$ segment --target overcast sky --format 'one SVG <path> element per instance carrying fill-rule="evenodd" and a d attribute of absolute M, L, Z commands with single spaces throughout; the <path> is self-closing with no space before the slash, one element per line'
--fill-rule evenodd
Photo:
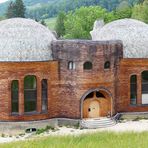
<path fill-rule="evenodd" d="M 2 3 L 6 1 L 9 1 L 7 0 L 0 0 L 0 3 Z"/>

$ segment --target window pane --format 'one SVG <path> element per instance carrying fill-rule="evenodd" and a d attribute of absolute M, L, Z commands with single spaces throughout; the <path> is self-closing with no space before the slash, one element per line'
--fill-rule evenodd
<path fill-rule="evenodd" d="M 144 71 L 142 74 L 142 80 L 143 82 L 147 82 L 148 84 L 148 71 Z"/>
<path fill-rule="evenodd" d="M 142 71 L 142 104 L 148 104 L 148 71 L 144 71 L 143 73 Z"/>
<path fill-rule="evenodd" d="M 92 63 L 90 62 L 85 62 L 83 66 L 84 71 L 85 70 L 89 70 L 92 69 Z"/>
<path fill-rule="evenodd" d="M 104 68 L 105 69 L 109 69 L 110 67 L 110 62 L 108 60 L 106 63 L 105 61 Z"/>
<path fill-rule="evenodd" d="M 137 103 L 137 76 L 136 75 L 132 75 L 130 79 L 130 104 L 134 105 L 135 104 Z"/>
<path fill-rule="evenodd" d="M 134 83 L 135 84 L 137 80 L 137 79 L 136 75 L 132 75 L 134 76 L 131 76 L 131 83 Z"/>
<path fill-rule="evenodd" d="M 101 93 L 98 91 L 96 93 L 96 97 L 99 98 L 105 98 L 105 96 Z"/>
<path fill-rule="evenodd" d="M 73 63 L 73 70 L 77 69 L 76 68 L 76 66 L 74 62 Z"/>
<path fill-rule="evenodd" d="M 93 98 L 94 94 L 94 92 L 89 93 L 86 97 L 86 99 L 89 98 Z"/>
<path fill-rule="evenodd" d="M 13 80 L 11 86 L 11 104 L 12 112 L 18 112 L 18 108 L 19 102 L 18 104 L 19 95 L 18 91 L 19 89 L 18 84 L 18 80 Z"/>
<path fill-rule="evenodd" d="M 37 88 L 36 77 L 34 76 L 26 76 L 24 79 L 24 95 L 25 111 L 26 112 L 36 111 L 36 107 L 37 101 L 36 103 L 37 97 Z"/>
<path fill-rule="evenodd" d="M 68 69 L 70 70 L 74 70 L 76 67 L 74 62 L 73 61 L 69 61 L 68 64 Z"/>
<path fill-rule="evenodd" d="M 72 68 L 72 62 L 69 62 L 68 65 L 68 69 L 71 70 Z"/>
<path fill-rule="evenodd" d="M 24 89 L 36 89 L 36 77 L 34 76 L 26 76 L 24 82 Z"/>
<path fill-rule="evenodd" d="M 42 111 L 47 111 L 48 105 L 48 100 L 47 102 L 48 97 L 47 92 L 48 94 L 47 89 L 47 79 L 43 79 L 42 82 Z"/>

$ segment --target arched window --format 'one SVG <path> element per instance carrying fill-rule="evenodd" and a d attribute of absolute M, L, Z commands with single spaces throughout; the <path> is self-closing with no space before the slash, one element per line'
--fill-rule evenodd
<path fill-rule="evenodd" d="M 47 87 L 48 89 L 47 79 L 43 79 L 41 82 L 42 86 L 42 111 L 47 111 L 48 107 L 48 94 Z"/>
<path fill-rule="evenodd" d="M 92 98 L 94 97 L 94 92 L 92 92 L 88 94 L 85 99 Z"/>
<path fill-rule="evenodd" d="M 143 73 L 142 71 L 142 104 L 148 104 L 148 71 L 144 71 Z"/>
<path fill-rule="evenodd" d="M 19 99 L 19 87 L 18 80 L 13 80 L 11 84 L 11 112 L 14 113 L 18 113 Z"/>
<path fill-rule="evenodd" d="M 68 64 L 68 69 L 71 70 L 75 70 L 76 67 L 74 62 L 73 61 L 69 61 Z"/>
<path fill-rule="evenodd" d="M 25 77 L 24 80 L 24 110 L 25 112 L 29 112 L 36 111 L 37 99 L 37 82 L 36 77 L 32 75 L 29 75 Z"/>
<path fill-rule="evenodd" d="M 105 97 L 101 92 L 97 91 L 96 92 L 96 97 L 99 98 L 105 98 Z"/>
<path fill-rule="evenodd" d="M 86 70 L 91 70 L 93 66 L 91 62 L 89 61 L 85 62 L 83 65 L 83 69 Z"/>
<path fill-rule="evenodd" d="M 107 61 L 104 63 L 104 69 L 109 69 L 110 67 L 110 63 L 111 62 Z"/>
<path fill-rule="evenodd" d="M 130 103 L 131 105 L 135 105 L 137 102 L 137 76 L 136 75 L 132 75 L 130 78 Z"/>

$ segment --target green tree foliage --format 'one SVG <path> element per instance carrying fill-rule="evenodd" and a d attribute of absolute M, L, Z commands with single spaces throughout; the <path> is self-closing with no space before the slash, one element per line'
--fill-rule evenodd
<path fill-rule="evenodd" d="M 0 21 L 5 19 L 5 17 L 1 17 L 0 15 Z"/>
<path fill-rule="evenodd" d="M 96 19 L 104 18 L 107 12 L 106 11 L 106 10 L 98 6 L 91 6 L 89 7 L 82 7 L 78 9 L 73 13 L 74 12 L 69 12 L 67 16 L 67 18 L 64 24 L 65 26 L 65 38 L 71 38 L 88 39 L 90 38 L 90 34 L 89 32 L 93 29 L 93 25 Z"/>
<path fill-rule="evenodd" d="M 41 3 L 40 6 L 32 7 L 29 6 L 29 9 L 27 11 L 27 17 L 35 18 L 40 19 L 45 19 L 47 18 L 56 16 L 59 12 L 63 11 L 67 13 L 69 11 L 73 11 L 77 8 L 79 8 L 83 6 L 87 7 L 90 6 L 100 6 L 106 9 L 110 12 L 114 10 L 118 7 L 118 5 L 124 1 L 125 1 L 131 6 L 136 5 L 134 4 L 142 3 L 143 0 L 57 0 L 48 0 L 48 3 L 45 4 L 45 1 L 47 0 L 44 0 L 44 3 Z M 35 0 L 38 1 L 42 1 L 40 0 Z M 24 0 L 26 1 L 28 0 Z"/>
<path fill-rule="evenodd" d="M 14 2 L 11 1 L 8 6 L 7 10 L 6 15 L 7 18 L 20 17 L 24 18 L 25 16 L 25 8 L 24 4 L 22 0 L 17 0 Z"/>
<path fill-rule="evenodd" d="M 130 18 L 131 18 L 132 12 L 132 11 L 131 7 L 130 7 L 128 2 L 126 1 L 122 1 L 118 6 L 116 9 L 115 13 L 116 19 Z"/>
<path fill-rule="evenodd" d="M 143 3 L 144 0 L 24 0 L 24 3 L 26 7 L 26 12 L 25 16 L 31 18 L 40 20 L 56 16 L 59 12 L 63 11 L 67 13 L 69 11 L 73 11 L 77 8 L 79 8 L 82 6 L 98 6 L 98 5 L 106 9 L 111 12 L 111 11 L 116 9 L 116 8 L 122 1 L 126 1 L 128 2 L 130 6 L 134 6 L 136 4 Z M 0 15 L 4 14 L 5 11 L 8 6 L 9 2 L 7 2 L 3 4 L 0 4 Z M 13 1 L 15 0 L 11 0 Z"/>
<path fill-rule="evenodd" d="M 45 26 L 46 26 L 46 24 L 44 20 L 41 20 L 41 24 Z"/>
<path fill-rule="evenodd" d="M 7 19 L 8 18 L 13 18 L 14 16 L 14 3 L 11 1 L 8 6 L 6 14 Z"/>
<path fill-rule="evenodd" d="M 107 23 L 108 23 L 118 19 L 117 14 L 116 16 L 116 11 L 114 11 L 106 13 L 104 20 L 106 24 Z"/>
<path fill-rule="evenodd" d="M 65 35 L 65 30 L 64 21 L 66 20 L 66 16 L 65 12 L 60 12 L 57 17 L 55 29 L 58 36 L 59 37 L 63 37 L 64 33 Z"/>
<path fill-rule="evenodd" d="M 14 4 L 14 9 L 15 17 L 20 17 L 24 18 L 25 16 L 25 6 L 23 2 L 23 0 L 16 0 Z"/>
<path fill-rule="evenodd" d="M 146 23 L 148 23 L 148 0 L 146 0 L 141 4 L 136 5 L 133 7 L 132 18 L 140 20 Z"/>

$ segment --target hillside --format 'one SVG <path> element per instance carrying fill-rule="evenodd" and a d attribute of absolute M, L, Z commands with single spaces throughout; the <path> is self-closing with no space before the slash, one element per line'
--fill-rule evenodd
<path fill-rule="evenodd" d="M 71 10 L 75 10 L 75 9 L 80 7 L 82 6 L 99 5 L 105 8 L 109 11 L 110 11 L 116 8 L 123 0 L 24 0 L 25 5 L 27 10 L 26 13 L 26 17 L 37 19 L 44 19 L 56 16 L 60 11 L 64 11 L 66 12 Z M 0 16 L 4 15 L 6 11 L 8 5 L 10 1 L 0 4 Z M 141 0 L 124 0 L 129 2 L 127 3 L 130 5 L 132 5 L 139 2 Z"/>
<path fill-rule="evenodd" d="M 39 7 L 42 7 L 43 4 L 47 4 L 47 5 L 52 3 L 56 0 L 23 0 L 27 9 L 27 12 L 30 8 L 31 9 Z M 0 16 L 3 16 L 5 13 L 9 3 L 11 2 L 9 1 L 16 1 L 14 0 L 10 0 L 4 3 L 1 3 L 0 6 Z"/>

